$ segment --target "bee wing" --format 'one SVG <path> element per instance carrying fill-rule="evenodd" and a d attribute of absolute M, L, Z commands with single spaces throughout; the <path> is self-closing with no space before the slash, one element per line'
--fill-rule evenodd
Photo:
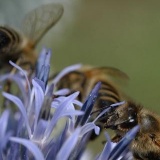
<path fill-rule="evenodd" d="M 112 67 L 96 67 L 91 70 L 95 73 L 91 73 L 100 77 L 98 78 L 103 77 L 102 79 L 107 81 L 105 82 L 108 82 L 118 90 L 121 97 L 123 97 L 123 99 L 128 99 L 126 100 L 132 99 L 127 95 L 125 94 L 124 90 L 126 89 L 121 86 L 126 86 L 127 83 L 129 79 L 128 75 L 120 70 L 116 68 Z"/>
<path fill-rule="evenodd" d="M 112 67 L 99 67 L 98 69 L 102 71 L 104 74 L 109 75 L 114 77 L 128 80 L 129 78 L 127 74 L 116 68 Z"/>
<path fill-rule="evenodd" d="M 56 23 L 61 17 L 63 13 L 63 6 L 60 4 L 53 3 L 49 4 L 43 5 L 33 10 L 29 13 L 26 16 L 22 24 L 23 33 L 29 38 L 33 41 L 34 45 L 36 45 L 47 31 L 53 26 L 56 24 Z"/>
<path fill-rule="evenodd" d="M 129 76 L 127 74 L 120 70 L 116 68 L 112 67 L 99 67 L 99 69 L 103 71 L 107 78 L 109 74 L 110 78 L 111 77 L 112 80 L 113 78 L 113 82 L 111 79 L 110 83 L 114 85 L 114 87 L 115 87 L 120 91 L 119 93 L 123 100 L 130 100 L 132 99 L 129 95 L 125 93 L 125 88 L 123 87 L 127 85 L 129 80 Z"/>
<path fill-rule="evenodd" d="M 106 75 L 108 78 L 108 76 L 111 77 L 119 78 L 125 80 L 129 80 L 129 78 L 127 74 L 116 68 L 112 67 L 105 66 L 103 67 L 95 67 L 88 65 L 84 65 L 80 70 L 89 72 L 89 74 L 94 75 Z"/>

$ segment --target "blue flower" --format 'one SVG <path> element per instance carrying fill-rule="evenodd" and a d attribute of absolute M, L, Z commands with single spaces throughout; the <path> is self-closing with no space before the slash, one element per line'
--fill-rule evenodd
<path fill-rule="evenodd" d="M 126 159 L 133 158 L 131 154 L 131 152 L 129 156 L 131 156 L 127 158 L 127 154 L 129 154 L 129 152 L 128 147 L 131 142 L 134 138 L 139 130 L 139 126 L 136 126 L 127 133 L 126 134 L 117 144 L 111 142 L 111 141 L 107 133 L 106 132 L 106 137 L 107 141 L 106 145 L 105 145 L 103 150 L 101 154 L 100 155 L 97 160 L 106 160 L 104 159 L 114 160 L 120 158 L 118 159 L 122 158 L 128 160 Z"/>
<path fill-rule="evenodd" d="M 81 67 L 80 64 L 68 67 L 63 70 L 48 84 L 49 73 L 50 69 L 50 64 L 51 50 L 43 48 L 38 59 L 35 73 L 32 74 L 36 76 L 28 76 L 27 72 L 12 62 L 10 62 L 17 70 L 18 72 L 14 74 L 6 74 L 0 76 L 0 82 L 4 82 L 8 79 L 14 81 L 18 86 L 19 90 L 18 94 L 5 93 L 3 90 L 2 95 L 9 101 L 7 105 L 12 107 L 13 103 L 17 108 L 16 112 L 7 109 L 3 111 L 0 117 L 0 124 L 1 128 L 0 133 L 0 159 L 7 159 L 11 160 L 18 159 L 26 159 L 49 160 L 53 159 L 57 160 L 80 159 L 82 156 L 87 144 L 90 140 L 90 133 L 94 130 L 95 134 L 99 135 L 100 129 L 95 123 L 98 119 L 101 116 L 106 112 L 108 112 L 109 108 L 101 112 L 99 116 L 92 121 L 90 121 L 91 112 L 95 103 L 101 83 L 99 81 L 89 95 L 84 103 L 78 101 L 77 98 L 79 91 L 68 95 L 69 89 L 65 88 L 55 92 L 55 87 L 58 81 L 66 74 Z M 128 146 L 140 128 L 137 126 L 129 131 L 123 139 L 113 147 L 113 144 L 106 133 L 107 141 L 108 141 L 103 150 L 97 157 L 98 160 L 115 159 L 119 157 L 125 157 L 130 153 L 128 150 Z M 64 120 L 62 128 L 58 131 L 56 129 L 58 125 L 62 125 L 62 123 L 59 124 L 62 118 Z M 79 110 L 75 108 L 75 105 L 79 107 Z M 119 105 L 115 103 L 112 107 Z"/>

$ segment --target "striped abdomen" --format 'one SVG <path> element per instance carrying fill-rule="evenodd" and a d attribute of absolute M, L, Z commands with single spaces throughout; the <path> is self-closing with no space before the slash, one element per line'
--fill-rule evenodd
<path fill-rule="evenodd" d="M 11 54 L 7 52 L 12 52 L 13 49 L 14 51 L 17 46 L 18 45 L 20 44 L 22 40 L 19 34 L 14 30 L 10 28 L 6 27 L 0 27 L 0 54 Z"/>
<path fill-rule="evenodd" d="M 120 102 L 120 98 L 119 94 L 115 88 L 110 84 L 106 82 L 101 81 L 103 82 L 102 83 L 101 87 L 99 91 L 98 98 L 98 104 L 96 104 L 100 107 L 103 107 L 108 106 L 115 103 Z"/>
<path fill-rule="evenodd" d="M 0 58 L 1 62 L 0 63 L 0 67 L 7 63 L 8 63 L 9 60 L 11 60 L 15 62 L 18 58 L 20 53 L 20 48 L 22 41 L 21 36 L 14 30 L 8 27 L 2 27 L 1 25 L 0 30 Z"/>

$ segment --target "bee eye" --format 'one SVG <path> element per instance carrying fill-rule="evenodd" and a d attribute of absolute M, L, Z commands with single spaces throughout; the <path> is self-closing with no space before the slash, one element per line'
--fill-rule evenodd
<path fill-rule="evenodd" d="M 136 118 L 137 120 L 137 115 L 134 109 L 130 107 L 129 106 L 128 112 L 128 116 L 129 122 L 134 122 L 135 120 Z"/>
<path fill-rule="evenodd" d="M 121 127 L 126 128 L 130 128 L 134 127 L 137 123 L 137 120 L 135 118 L 131 117 L 129 117 L 128 120 L 126 120 L 123 124 L 122 122 Z"/>
<path fill-rule="evenodd" d="M 121 122 L 121 127 L 124 128 L 131 128 L 135 126 L 135 124 L 136 126 L 138 122 L 137 121 L 137 117 L 135 113 L 131 112 L 130 112 L 128 117 L 122 124 Z M 131 110 L 130 109 L 130 111 L 131 111 Z M 132 111 L 133 111 L 133 110 L 132 109 Z"/>

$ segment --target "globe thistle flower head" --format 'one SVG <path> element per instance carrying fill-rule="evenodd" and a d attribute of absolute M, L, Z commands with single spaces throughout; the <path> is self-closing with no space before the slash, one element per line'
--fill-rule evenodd
<path fill-rule="evenodd" d="M 13 105 L 17 107 L 16 112 L 6 109 L 3 112 L 0 117 L 0 124 L 1 128 L 0 133 L 0 159 L 17 160 L 25 159 L 48 160 L 54 159 L 57 160 L 71 160 L 75 159 L 77 160 L 82 158 L 83 154 L 87 149 L 86 147 L 90 140 L 90 133 L 94 131 L 97 136 L 100 132 L 100 128 L 96 126 L 96 122 L 101 116 L 107 112 L 110 107 L 114 107 L 115 105 L 109 107 L 100 113 L 98 117 L 91 121 L 90 117 L 93 115 L 91 113 L 101 85 L 101 81 L 97 83 L 86 99 L 87 100 L 83 103 L 77 100 L 77 98 L 79 91 L 68 95 L 69 89 L 64 89 L 56 91 L 55 90 L 56 85 L 64 75 L 81 67 L 81 64 L 70 66 L 61 71 L 50 83 L 48 83 L 50 68 L 50 64 L 51 50 L 43 48 L 37 61 L 36 69 L 32 76 L 28 76 L 26 71 L 12 62 L 10 62 L 18 71 L 14 74 L 10 74 L 8 73 L 0 76 L 0 81 L 2 84 L 8 79 L 15 82 L 19 90 L 18 94 L 5 92 L 2 87 L 2 96 L 9 101 L 7 104 L 12 107 Z M 139 129 L 137 125 L 136 127 L 129 131 L 123 139 L 119 143 L 115 144 L 112 143 L 108 135 L 106 133 L 107 141 L 102 152 L 98 155 L 96 159 L 100 160 L 113 159 L 123 157 L 129 153 L 128 148 L 131 141 L 135 136 Z M 57 131 L 57 127 L 62 118 L 65 122 L 61 125 L 61 129 Z M 75 105 L 79 107 L 81 109 L 76 109 Z"/>

